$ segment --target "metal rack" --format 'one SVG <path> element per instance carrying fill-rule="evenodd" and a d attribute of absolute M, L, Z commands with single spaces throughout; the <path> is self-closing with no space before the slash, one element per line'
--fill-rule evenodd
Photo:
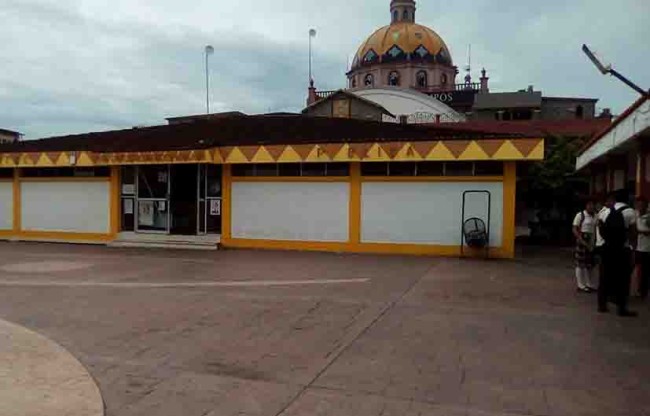
<path fill-rule="evenodd" d="M 491 192 L 486 190 L 470 190 L 463 192 L 462 199 L 461 235 L 460 248 L 461 257 L 464 257 L 465 251 L 465 232 L 464 228 L 466 220 L 466 204 L 467 196 L 471 194 L 483 194 L 487 195 L 487 213 L 486 230 L 487 242 L 485 246 L 485 258 L 489 258 L 490 241 L 491 221 Z M 468 218 L 468 220 L 472 218 Z"/>

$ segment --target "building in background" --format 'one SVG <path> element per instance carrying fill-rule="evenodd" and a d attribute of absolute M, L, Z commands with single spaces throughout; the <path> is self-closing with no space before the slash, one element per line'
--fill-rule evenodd
<path fill-rule="evenodd" d="M 0 144 L 7 143 L 11 143 L 19 141 L 21 139 L 22 135 L 21 133 L 14 131 L 0 128 Z"/>
<path fill-rule="evenodd" d="M 643 196 L 650 199 L 650 99 L 646 96 L 640 98 L 611 123 L 607 128 L 587 142 L 580 151 L 576 163 L 576 169 L 590 177 L 591 194 L 602 198 L 608 192 L 622 189 L 626 189 L 630 195 Z"/>
<path fill-rule="evenodd" d="M 303 114 L 314 116 L 325 116 L 343 118 L 353 118 L 407 124 L 425 124 L 447 122 L 458 122 L 465 121 L 465 116 L 455 111 L 443 103 L 429 96 L 410 89 L 394 87 L 382 87 L 378 88 L 355 90 L 338 90 L 314 102 L 303 110 Z"/>
<path fill-rule="evenodd" d="M 548 97 L 530 87 L 516 91 L 495 92 L 490 90 L 488 73 L 484 68 L 477 83 L 473 81 L 469 64 L 465 67 L 466 73 L 462 80 L 458 81 L 459 69 L 454 63 L 450 49 L 441 36 L 430 28 L 416 23 L 416 4 L 414 0 L 391 0 L 390 5 L 391 23 L 378 29 L 362 42 L 347 73 L 347 90 L 382 106 L 397 117 L 385 121 L 401 120 L 410 123 L 435 122 L 462 122 L 468 120 L 497 121 L 560 120 L 590 120 L 597 116 L 596 107 L 597 99 L 574 97 Z M 335 91 L 318 91 L 311 83 L 308 94 L 306 114 L 314 114 L 311 110 L 317 101 L 328 100 Z M 606 109 L 602 117 L 612 117 Z M 428 105 L 424 107 L 420 103 L 429 101 Z M 353 118 L 357 113 L 349 113 Z M 434 100 L 441 104 L 432 104 Z M 404 100 L 412 100 L 410 104 Z"/>

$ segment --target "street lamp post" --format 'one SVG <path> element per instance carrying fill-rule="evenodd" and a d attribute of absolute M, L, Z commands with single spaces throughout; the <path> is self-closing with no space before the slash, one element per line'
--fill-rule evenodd
<path fill-rule="evenodd" d="M 604 64 L 598 58 L 595 53 L 591 51 L 587 45 L 583 44 L 582 49 L 585 54 L 592 62 L 603 75 L 608 74 L 615 77 L 646 98 L 650 98 L 650 91 L 643 90 L 643 89 L 631 81 L 614 69 L 613 69 L 611 64 Z"/>
<path fill-rule="evenodd" d="M 206 87 L 206 114 L 210 114 L 210 98 L 209 85 L 210 87 L 209 80 L 209 56 L 214 53 L 214 48 L 210 45 L 205 46 L 205 65 Z"/>
<path fill-rule="evenodd" d="M 311 86 L 311 84 L 313 80 L 312 73 L 312 40 L 316 35 L 317 33 L 315 29 L 310 29 L 309 32 L 309 82 Z"/>

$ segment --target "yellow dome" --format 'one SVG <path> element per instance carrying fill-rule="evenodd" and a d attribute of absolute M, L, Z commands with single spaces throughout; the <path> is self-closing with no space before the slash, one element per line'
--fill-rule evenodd
<path fill-rule="evenodd" d="M 354 59 L 353 68 L 381 62 L 394 62 L 404 60 L 434 62 L 451 66 L 453 65 L 450 53 L 442 38 L 435 32 L 427 27 L 412 22 L 398 22 L 381 28 L 372 34 L 359 48 Z"/>

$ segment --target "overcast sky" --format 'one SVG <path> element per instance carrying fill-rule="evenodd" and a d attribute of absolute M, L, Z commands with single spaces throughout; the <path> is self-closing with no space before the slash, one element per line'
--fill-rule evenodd
<path fill-rule="evenodd" d="M 314 71 L 318 89 L 344 88 L 346 66 L 361 42 L 376 29 L 390 21 L 388 0 L 0 0 L 0 58 L 0 128 L 17 129 L 30 138 L 164 123 L 165 117 L 205 112 L 204 45 L 213 44 L 216 53 L 211 56 L 211 103 L 213 111 L 238 110 L 249 113 L 301 110 L 306 97 L 308 29 L 316 28 Z M 444 38 L 459 68 L 467 62 L 467 47 L 471 42 L 474 78 L 483 66 L 488 70 L 492 91 L 510 91 L 533 85 L 546 95 L 600 97 L 599 108 L 608 107 L 619 113 L 636 98 L 634 92 L 612 78 L 601 76 L 579 51 L 585 41 L 614 64 L 617 69 L 645 88 L 650 88 L 650 0 L 419 0 L 417 21 L 434 29 Z"/>

